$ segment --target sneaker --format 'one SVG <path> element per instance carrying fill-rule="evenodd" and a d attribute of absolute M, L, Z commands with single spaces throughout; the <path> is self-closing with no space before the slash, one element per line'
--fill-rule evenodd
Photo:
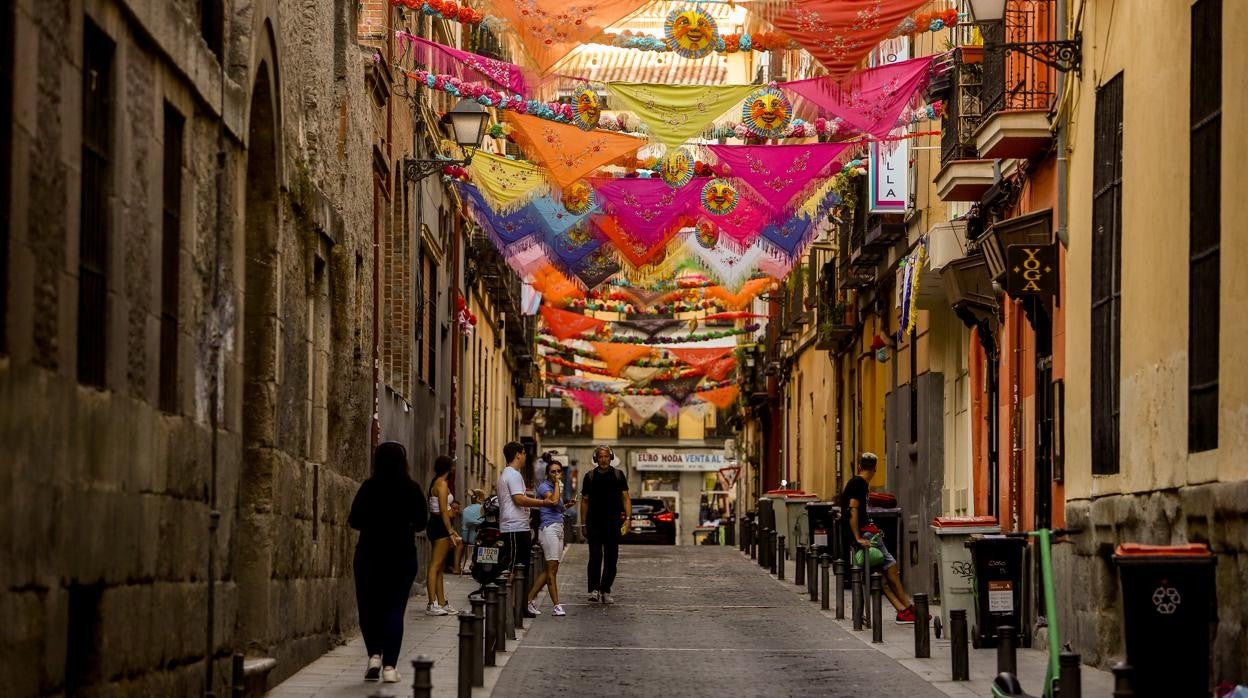
<path fill-rule="evenodd" d="M 602 603 L 607 604 L 613 604 L 614 600 L 611 594 L 607 593 L 602 593 Z"/>
<path fill-rule="evenodd" d="M 591 602 L 596 603 L 601 601 L 601 597 L 600 592 L 595 590 L 590 592 L 588 599 Z"/>
<path fill-rule="evenodd" d="M 442 607 L 435 603 L 427 604 L 425 614 L 428 616 L 444 616 L 448 614 Z"/>
<path fill-rule="evenodd" d="M 374 682 L 379 680 L 382 666 L 382 655 L 373 655 L 369 658 L 364 680 Z"/>
<path fill-rule="evenodd" d="M 561 604 L 558 604 L 553 607 L 552 615 L 556 617 L 561 617 L 566 615 L 566 612 Z"/>
<path fill-rule="evenodd" d="M 444 615 L 456 615 L 460 612 L 448 603 L 440 607 Z"/>
<path fill-rule="evenodd" d="M 535 616 L 540 616 L 541 612 L 537 608 L 534 601 L 529 601 L 527 604 L 527 612 Z"/>
<path fill-rule="evenodd" d="M 382 681 L 386 683 L 398 683 L 401 679 L 400 675 L 394 667 L 385 667 L 382 671 Z"/>
<path fill-rule="evenodd" d="M 912 624 L 916 622 L 916 616 L 913 607 L 910 607 L 896 613 L 896 623 L 901 625 L 908 624 Z"/>

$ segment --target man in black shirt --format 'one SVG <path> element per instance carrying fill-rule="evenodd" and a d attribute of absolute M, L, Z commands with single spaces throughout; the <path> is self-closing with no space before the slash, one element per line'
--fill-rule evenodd
<path fill-rule="evenodd" d="M 857 475 L 849 480 L 841 494 L 840 503 L 842 518 L 842 549 L 852 559 L 853 552 L 858 548 L 867 549 L 874 544 L 863 534 L 868 527 L 867 506 L 870 482 L 877 470 L 878 459 L 875 454 L 867 452 L 862 454 Z M 882 570 L 884 579 L 883 592 L 897 611 L 896 622 L 900 624 L 913 623 L 916 619 L 914 609 L 901 581 L 895 560 L 884 545 L 882 537 L 878 537 L 874 545 L 883 553 Z"/>
<path fill-rule="evenodd" d="M 631 527 L 631 503 L 626 475 L 611 465 L 614 455 L 608 446 L 599 446 L 594 453 L 596 468 L 585 475 L 580 492 L 580 527 L 587 537 L 589 548 L 588 577 L 589 597 L 590 602 L 613 603 L 611 588 L 616 575 L 620 540 L 622 533 Z"/>

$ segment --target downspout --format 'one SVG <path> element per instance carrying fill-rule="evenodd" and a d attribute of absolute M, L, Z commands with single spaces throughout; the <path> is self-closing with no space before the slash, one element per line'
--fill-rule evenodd
<path fill-rule="evenodd" d="M 1068 104 L 1065 93 L 1066 74 L 1058 69 L 1056 82 L 1057 106 L 1056 120 L 1057 140 L 1057 225 L 1056 238 L 1067 249 L 1069 245 L 1068 216 L 1068 140 L 1066 118 Z M 1056 12 L 1057 40 L 1062 41 L 1068 39 L 1067 14 L 1067 0 L 1058 0 Z"/>

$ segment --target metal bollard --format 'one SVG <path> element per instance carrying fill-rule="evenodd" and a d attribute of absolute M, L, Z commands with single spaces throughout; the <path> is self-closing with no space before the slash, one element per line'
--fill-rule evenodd
<path fill-rule="evenodd" d="M 245 691 L 245 675 L 244 654 L 236 652 L 232 655 L 231 662 L 231 675 L 230 692 L 231 698 L 243 698 Z"/>
<path fill-rule="evenodd" d="M 821 574 L 820 578 L 821 590 L 821 597 L 820 604 L 821 610 L 828 610 L 830 606 L 830 582 L 829 578 L 830 558 L 825 552 L 820 558 L 820 562 Z"/>
<path fill-rule="evenodd" d="M 460 625 L 458 635 L 459 641 L 457 697 L 462 698 L 470 698 L 472 693 L 474 664 L 473 658 L 475 647 L 473 623 L 474 617 L 471 611 L 460 611 L 459 616 Z"/>
<path fill-rule="evenodd" d="M 780 534 L 777 538 L 777 546 L 774 564 L 775 569 L 778 579 L 782 581 L 785 579 L 786 553 L 786 537 Z"/>
<path fill-rule="evenodd" d="M 796 546 L 795 557 L 795 576 L 794 583 L 799 586 L 805 584 L 806 574 L 805 576 L 806 558 L 806 547 L 800 544 Z"/>
<path fill-rule="evenodd" d="M 757 556 L 756 560 L 760 567 L 768 568 L 768 553 L 767 546 L 770 539 L 769 529 L 763 528 L 759 530 L 759 538 Z"/>
<path fill-rule="evenodd" d="M 864 607 L 865 603 L 863 585 L 864 581 L 863 576 L 863 568 L 857 565 L 853 565 L 850 572 L 851 576 L 851 608 L 852 624 L 853 630 L 858 631 L 862 630 L 864 626 L 863 619 Z"/>
<path fill-rule="evenodd" d="M 729 518 L 728 524 L 724 528 L 724 532 L 725 540 L 722 542 L 727 546 L 733 546 L 737 545 L 736 536 L 736 526 L 731 516 Z"/>
<path fill-rule="evenodd" d="M 1006 672 L 1017 675 L 1017 663 L 1016 648 L 1017 636 L 1015 627 L 1007 625 L 1002 625 L 997 628 L 997 674 Z"/>
<path fill-rule="evenodd" d="M 419 655 L 412 661 L 413 671 L 413 698 L 431 698 L 432 692 L 432 688 L 431 673 L 433 664 L 433 660 L 424 655 Z"/>
<path fill-rule="evenodd" d="M 969 657 L 966 609 L 952 609 L 949 611 L 950 625 L 949 634 L 951 642 L 951 657 L 952 681 L 969 681 Z"/>
<path fill-rule="evenodd" d="M 758 542 L 757 544 L 758 528 L 756 522 L 751 522 L 749 528 L 749 551 L 751 559 L 756 559 Z"/>
<path fill-rule="evenodd" d="M 835 576 L 835 618 L 842 621 L 845 617 L 845 603 L 844 592 L 846 569 L 846 564 L 844 560 L 837 559 L 833 563 L 833 569 Z"/>
<path fill-rule="evenodd" d="M 807 583 L 810 600 L 813 602 L 818 600 L 818 562 L 821 552 L 818 547 L 812 545 L 807 560 Z"/>
<path fill-rule="evenodd" d="M 872 642 L 877 643 L 883 643 L 882 631 L 883 625 L 882 611 L 883 581 L 883 576 L 879 571 L 871 572 L 870 580 Z"/>
<path fill-rule="evenodd" d="M 930 658 L 929 612 L 929 602 L 927 593 L 917 593 L 912 595 L 916 615 L 915 626 L 915 658 Z"/>
<path fill-rule="evenodd" d="M 500 633 L 498 637 L 499 651 L 506 652 L 506 641 L 516 639 L 514 624 L 514 615 L 512 608 L 513 579 L 509 571 L 500 575 L 500 602 L 498 610 L 500 618 Z"/>
<path fill-rule="evenodd" d="M 525 565 L 517 565 L 514 570 L 512 609 L 513 617 L 513 627 L 518 631 L 524 629 L 524 618 L 527 605 L 527 571 Z"/>
<path fill-rule="evenodd" d="M 485 603 L 486 611 L 484 619 L 484 666 L 497 666 L 496 655 L 498 650 L 499 638 L 504 633 L 500 632 L 498 611 L 499 601 L 499 586 L 493 583 L 485 585 Z"/>
<path fill-rule="evenodd" d="M 1113 698 L 1134 698 L 1135 694 L 1132 687 L 1132 675 L 1133 668 L 1123 660 L 1114 666 L 1112 670 L 1114 677 L 1114 685 Z"/>
<path fill-rule="evenodd" d="M 1058 695 L 1062 698 L 1081 698 L 1081 662 L 1079 653 L 1063 651 L 1059 656 L 1060 674 L 1058 684 Z"/>
<path fill-rule="evenodd" d="M 474 645 L 473 656 L 473 676 L 472 683 L 474 687 L 484 686 L 484 668 L 485 636 L 484 632 L 486 607 L 484 597 L 478 594 L 474 594 L 469 597 L 473 617 L 472 626 L 474 635 L 473 640 Z"/>

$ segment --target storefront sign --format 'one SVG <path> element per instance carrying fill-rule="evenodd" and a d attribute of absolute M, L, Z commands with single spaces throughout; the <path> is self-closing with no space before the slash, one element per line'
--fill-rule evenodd
<path fill-rule="evenodd" d="M 1057 293 L 1059 285 L 1057 251 L 1055 244 L 1046 245 L 1010 245 L 1007 251 L 1006 289 L 1010 296 L 1018 298 L 1026 295 L 1051 296 Z"/>
<path fill-rule="evenodd" d="M 905 213 L 909 200 L 910 181 L 909 162 L 909 140 L 900 140 L 886 144 L 882 150 L 876 142 L 869 143 L 869 163 L 868 170 L 870 213 Z M 910 56 L 908 36 L 883 41 L 870 57 L 870 66 L 877 67 L 907 60 Z"/>
<path fill-rule="evenodd" d="M 694 472 L 717 471 L 726 466 L 727 462 L 722 453 L 650 449 L 633 451 L 634 469 L 640 471 L 690 471 Z"/>

